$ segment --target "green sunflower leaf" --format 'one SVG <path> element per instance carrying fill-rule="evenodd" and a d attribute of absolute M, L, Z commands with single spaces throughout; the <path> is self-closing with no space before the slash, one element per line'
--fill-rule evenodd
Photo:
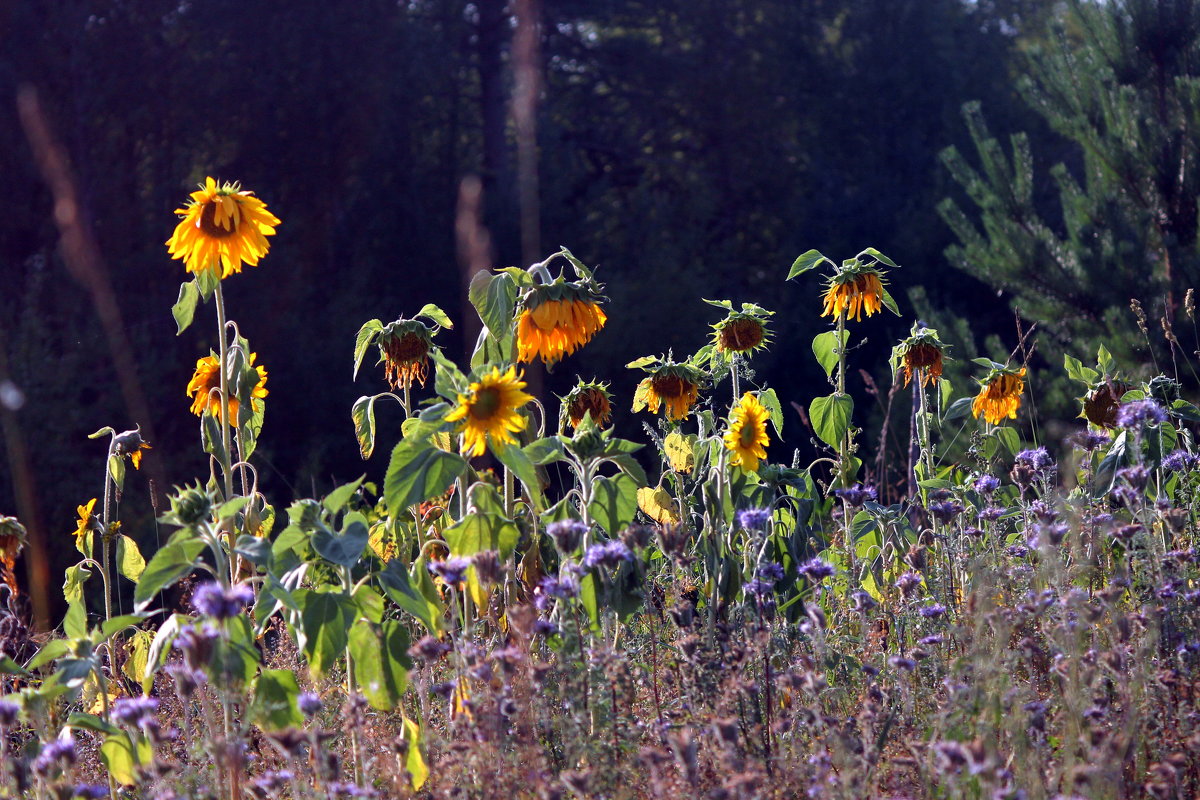
<path fill-rule="evenodd" d="M 426 442 L 413 439 L 404 439 L 394 447 L 385 479 L 384 495 L 387 505 L 393 515 L 402 514 L 407 508 L 444 492 L 465 469 L 468 463 L 457 454 L 447 452 L 431 446 Z"/>
<path fill-rule="evenodd" d="M 849 430 L 853 409 L 853 399 L 849 394 L 835 394 L 814 399 L 810 405 L 809 412 L 814 431 L 821 440 L 833 447 L 839 447 L 842 440 Z"/>
<path fill-rule="evenodd" d="M 185 330 L 192 324 L 194 316 L 200 297 L 200 291 L 195 280 L 181 284 L 179 296 L 177 302 L 172 306 L 171 313 L 177 325 L 177 336 Z"/>
<path fill-rule="evenodd" d="M 830 261 L 818 251 L 814 249 L 806 252 L 797 258 L 791 267 L 786 280 L 790 280 L 815 268 L 823 261 Z"/>
<path fill-rule="evenodd" d="M 358 331 L 355 338 L 353 379 L 357 379 L 357 374 L 367 350 L 384 326 L 379 319 L 372 319 L 365 323 Z"/>
<path fill-rule="evenodd" d="M 817 361 L 829 377 L 838 362 L 839 354 L 844 351 L 846 343 L 849 337 L 849 332 L 843 329 L 840 333 L 840 339 L 838 330 L 829 330 L 815 336 L 812 342 L 812 350 Z"/>
<path fill-rule="evenodd" d="M 428 303 L 414 316 L 419 317 L 424 317 L 444 328 L 449 329 L 453 329 L 453 324 L 450 318 L 441 308 L 434 304 Z"/>

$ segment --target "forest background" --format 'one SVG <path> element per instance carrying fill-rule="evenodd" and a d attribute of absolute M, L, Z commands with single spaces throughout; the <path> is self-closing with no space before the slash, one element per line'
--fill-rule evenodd
<path fill-rule="evenodd" d="M 349 416 L 355 398 L 384 388 L 371 369 L 350 380 L 354 334 L 367 318 L 394 319 L 436 302 L 461 324 L 438 339 L 451 357 L 462 362 L 476 339 L 465 287 L 478 263 L 458 234 L 464 177 L 481 179 L 487 267 L 525 266 L 566 244 L 607 283 L 611 324 L 578 356 L 534 379 L 552 410 L 577 376 L 612 381 L 618 430 L 642 424 L 628 409 L 639 374 L 622 368 L 635 357 L 672 350 L 681 358 L 702 346 L 719 314 L 695 297 L 757 302 L 775 311 L 775 346 L 755 360 L 756 377 L 802 408 L 826 387 L 805 343 L 821 327 L 817 284 L 782 281 L 794 257 L 813 247 L 838 260 L 873 245 L 903 266 L 891 274 L 893 294 L 954 345 L 956 390 L 972 394 L 969 358 L 984 354 L 1004 361 L 1018 340 L 1014 311 L 1041 337 L 1026 342 L 1039 414 L 1069 419 L 1078 409 L 1060 373 L 1063 351 L 1090 360 L 1100 339 L 1125 345 L 1124 363 L 1149 362 L 1127 304 L 1132 296 L 1169 320 L 1196 268 L 1196 76 L 1200 74 L 1200 10 L 1185 0 L 1094 3 L 1039 0 L 622 0 L 349 2 L 209 0 L 28 0 L 0 5 L 0 169 L 8 200 L 0 217 L 0 416 L 5 447 L 0 513 L 18 513 L 51 553 L 51 575 L 61 574 L 76 506 L 99 492 L 105 445 L 86 436 L 107 424 L 121 430 L 140 424 L 153 445 L 143 469 L 154 482 L 128 481 L 121 518 L 151 520 L 155 497 L 205 472 L 184 387 L 216 330 L 198 324 L 177 338 L 170 310 L 185 274 L 164 247 L 186 194 L 208 174 L 252 188 L 283 221 L 264 267 L 247 269 L 234 288 L 243 332 L 269 372 L 267 424 L 258 449 L 262 490 L 277 503 L 323 492 L 362 473 L 381 481 L 387 448 L 362 463 Z M 83 221 L 104 259 L 82 273 L 62 259 L 53 196 L 38 167 L 17 98 L 37 103 L 70 160 Z M 536 225 L 522 224 L 513 100 L 517 6 L 536 10 L 540 31 L 530 55 L 536 77 Z M 858 421 L 876 442 L 891 379 L 886 355 L 908 322 L 873 321 L 855 363 L 875 366 L 852 378 L 879 386 L 880 409 Z M 814 448 L 799 414 L 792 410 L 782 453 Z M 890 458 L 904 464 L 909 399 L 900 398 Z M 1128 22 L 1105 27 L 1101 5 Z M 122 346 L 137 374 L 119 373 Z M 381 431 L 401 421 L 380 410 Z M 1026 434 L 1055 444 L 1053 430 Z"/>

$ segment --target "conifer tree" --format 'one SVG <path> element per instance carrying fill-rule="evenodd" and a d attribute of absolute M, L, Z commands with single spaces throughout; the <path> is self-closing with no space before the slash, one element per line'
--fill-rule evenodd
<path fill-rule="evenodd" d="M 1028 53 L 1026 74 L 1018 84 L 1023 97 L 1068 144 L 1065 160 L 1049 169 L 1050 183 L 1036 167 L 1026 134 L 1011 136 L 1008 153 L 987 128 L 979 104 L 966 104 L 963 112 L 977 151 L 978 168 L 951 146 L 941 158 L 977 208 L 974 220 L 952 199 L 943 200 L 938 210 L 961 241 L 945 250 L 952 263 L 1009 296 L 1013 310 L 1041 326 L 1043 350 L 1059 350 L 1088 360 L 1102 341 L 1125 364 L 1147 361 L 1147 340 L 1162 369 L 1197 348 L 1191 323 L 1178 334 L 1184 344 L 1172 354 L 1162 326 L 1173 321 L 1188 288 L 1195 285 L 1200 271 L 1197 235 L 1197 195 L 1200 179 L 1200 0 L 1069 0 L 1056 23 L 1056 33 Z M 1136 299 L 1145 310 L 1148 324 L 1141 327 L 1129 304 Z M 1195 376 L 1178 360 L 1181 379 Z"/>

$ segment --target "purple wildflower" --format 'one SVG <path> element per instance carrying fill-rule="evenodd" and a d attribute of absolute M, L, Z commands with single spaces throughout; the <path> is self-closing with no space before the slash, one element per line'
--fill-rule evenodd
<path fill-rule="evenodd" d="M 583 559 L 584 566 L 589 569 L 594 569 L 599 566 L 614 567 L 618 566 L 621 561 L 633 561 L 633 554 L 627 546 L 617 538 L 607 542 L 595 544 L 588 548 Z"/>
<path fill-rule="evenodd" d="M 863 612 L 869 611 L 878 605 L 872 596 L 866 591 L 860 589 L 852 591 L 850 596 L 856 611 Z"/>
<path fill-rule="evenodd" d="M 578 596 L 580 588 L 578 583 L 570 577 L 559 578 L 552 576 L 546 576 L 539 582 L 540 596 L 548 598 L 568 599 Z"/>
<path fill-rule="evenodd" d="M 557 634 L 559 630 L 558 626 L 553 621 L 542 619 L 537 619 L 533 626 L 533 630 L 536 635 L 547 637 Z"/>
<path fill-rule="evenodd" d="M 322 710 L 322 702 L 318 694 L 310 691 L 306 691 L 299 694 L 297 698 L 297 704 L 299 709 L 305 716 L 310 717 L 314 716 Z"/>
<path fill-rule="evenodd" d="M 916 661 L 899 655 L 893 655 L 888 658 L 888 663 L 895 669 L 906 671 L 913 671 L 916 667 Z"/>
<path fill-rule="evenodd" d="M 974 481 L 974 487 L 975 491 L 984 496 L 990 496 L 999 488 L 1001 483 L 999 479 L 989 474 L 982 474 Z"/>
<path fill-rule="evenodd" d="M 947 611 L 946 605 L 938 603 L 933 603 L 922 607 L 918 610 L 921 616 L 927 619 L 935 619 L 944 615 Z"/>
<path fill-rule="evenodd" d="M 804 575 L 811 581 L 815 583 L 820 581 L 835 574 L 835 568 L 830 564 L 815 556 L 814 558 L 803 564 L 798 568 L 798 572 Z"/>
<path fill-rule="evenodd" d="M 77 798 L 83 798 L 86 800 L 99 800 L 110 797 L 109 789 L 106 785 L 100 784 L 86 784 L 82 783 L 74 786 L 72 790 L 72 797 Z"/>
<path fill-rule="evenodd" d="M 772 593 L 774 589 L 774 582 L 757 579 L 752 579 L 744 584 L 743 588 L 746 594 L 758 597 L 763 597 Z"/>
<path fill-rule="evenodd" d="M 1004 515 L 1006 509 L 996 506 L 988 506 L 979 511 L 979 517 L 980 521 L 989 522 L 994 522 Z"/>
<path fill-rule="evenodd" d="M 1117 473 L 1117 477 L 1125 481 L 1129 486 L 1138 491 L 1142 491 L 1148 483 L 1149 477 L 1149 471 L 1143 466 L 1137 465 L 1120 469 Z"/>
<path fill-rule="evenodd" d="M 1176 449 L 1162 459 L 1161 465 L 1165 470 L 1178 472 L 1195 469 L 1200 463 L 1200 456 L 1188 452 L 1184 450 Z"/>
<path fill-rule="evenodd" d="M 66 737 L 53 740 L 44 746 L 32 765 L 34 772 L 40 775 L 47 775 L 55 766 L 68 767 L 74 764 L 77 759 L 76 742 L 69 733 Z"/>
<path fill-rule="evenodd" d="M 0 701 L 0 730 L 9 730 L 15 727 L 19 718 L 20 708 L 18 705 L 9 701 Z"/>
<path fill-rule="evenodd" d="M 226 590 L 218 582 L 210 582 L 197 587 L 192 596 L 192 604 L 201 614 L 219 620 L 229 619 L 242 613 L 243 609 L 254 600 L 253 590 L 245 584 L 238 584 Z"/>
<path fill-rule="evenodd" d="M 441 578 L 447 585 L 456 586 L 464 581 L 465 575 L 471 564 L 468 558 L 456 557 L 429 563 L 428 567 L 429 571 Z"/>
<path fill-rule="evenodd" d="M 149 697 L 137 697 L 133 698 L 120 698 L 115 701 L 111 709 L 111 719 L 118 724 L 134 727 L 140 727 L 148 721 L 152 720 L 159 707 L 159 700 Z"/>
<path fill-rule="evenodd" d="M 877 494 L 875 487 L 865 486 L 860 483 L 857 483 L 852 486 L 845 488 L 835 489 L 832 494 L 845 501 L 850 507 L 859 507 L 863 505 L 867 502 L 876 500 Z"/>
<path fill-rule="evenodd" d="M 783 568 L 780 564 L 773 562 L 767 562 L 758 566 L 756 573 L 757 577 L 775 583 L 783 579 L 785 575 Z"/>
<path fill-rule="evenodd" d="M 945 501 L 929 503 L 928 510 L 935 519 L 943 524 L 948 524 L 954 520 L 957 516 L 963 512 L 964 508 L 962 504 L 953 500 L 947 500 Z"/>
<path fill-rule="evenodd" d="M 578 548 L 589 527 L 581 521 L 568 519 L 551 523 L 547 528 L 547 532 L 553 539 L 558 550 L 565 554 L 573 554 Z"/>
<path fill-rule="evenodd" d="M 1015 463 L 1025 465 L 1040 473 L 1046 474 L 1053 470 L 1055 465 L 1053 459 L 1049 454 L 1045 447 L 1022 450 L 1015 456 Z"/>
<path fill-rule="evenodd" d="M 1140 427 L 1144 424 L 1160 424 L 1166 421 L 1167 417 L 1165 410 L 1153 400 L 1147 399 L 1143 400 L 1136 400 L 1121 406 L 1117 413 L 1117 422 L 1121 427 L 1128 428 Z"/>
<path fill-rule="evenodd" d="M 1084 430 L 1071 437 L 1071 441 L 1079 448 L 1089 452 L 1096 450 L 1108 443 L 1111 438 L 1107 433 L 1099 431 Z"/>
<path fill-rule="evenodd" d="M 899 589 L 906 595 L 912 593 L 921 583 L 923 579 L 920 574 L 911 571 L 903 574 L 898 577 L 895 582 L 895 586 Z"/>
<path fill-rule="evenodd" d="M 738 511 L 736 515 L 736 521 L 739 527 L 748 531 L 760 532 L 765 531 L 771 519 L 771 512 L 769 509 L 757 508 L 750 508 Z"/>
<path fill-rule="evenodd" d="M 198 627 L 189 625 L 182 628 L 171 644 L 182 653 L 187 668 L 194 671 L 199 670 L 209 663 L 219 634 L 216 628 L 208 624 Z"/>
<path fill-rule="evenodd" d="M 944 637 L 938 633 L 921 638 L 918 642 L 921 646 L 930 647 L 935 646 L 940 644 L 944 641 Z"/>

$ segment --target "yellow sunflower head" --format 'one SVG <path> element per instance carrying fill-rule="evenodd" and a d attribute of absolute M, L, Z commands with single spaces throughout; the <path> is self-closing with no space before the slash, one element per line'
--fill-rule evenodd
<path fill-rule="evenodd" d="M 243 191 L 238 183 L 218 183 L 208 176 L 199 190 L 191 193 L 189 203 L 173 212 L 182 217 L 171 237 L 166 243 L 172 258 L 183 260 L 187 271 L 196 274 L 212 270 L 221 279 L 241 271 L 243 263 L 254 267 L 270 248 L 266 237 L 274 234 L 280 220 L 267 210 L 265 203 L 248 191 Z"/>
<path fill-rule="evenodd" d="M 588 382 L 580 382 L 562 399 L 561 423 L 564 427 L 568 421 L 572 428 L 578 428 L 586 415 L 590 413 L 593 422 L 599 427 L 607 426 L 611 416 L 611 397 L 606 383 Z"/>
<path fill-rule="evenodd" d="M 528 362 L 540 357 L 545 364 L 552 365 L 588 342 L 605 325 L 607 318 L 601 306 L 604 298 L 583 282 L 571 283 L 560 279 L 549 284 L 534 286 L 523 298 L 517 320 L 518 362 Z"/>
<path fill-rule="evenodd" d="M 675 363 L 671 359 L 651 356 L 636 360 L 628 364 L 626 368 L 640 368 L 650 374 L 640 382 L 635 393 L 633 404 L 634 413 L 647 407 L 651 413 L 657 414 L 662 407 L 669 421 L 676 421 L 685 418 L 697 400 L 700 386 L 703 381 L 703 372 L 688 363 Z"/>
<path fill-rule="evenodd" d="M 142 451 L 152 449 L 150 445 L 141 437 L 140 428 L 123 432 L 115 437 L 113 444 L 114 454 L 123 457 L 129 457 L 135 469 L 140 469 L 140 462 L 142 455 Z"/>
<path fill-rule="evenodd" d="M 19 591 L 14 570 L 16 560 L 27 543 L 27 534 L 23 525 L 14 517 L 0 515 L 0 577 L 15 595 Z"/>
<path fill-rule="evenodd" d="M 904 383 L 907 388 L 915 373 L 923 385 L 936 385 L 942 375 L 947 345 L 941 341 L 936 330 L 924 326 L 920 323 L 915 323 L 909 337 L 901 341 L 892 351 L 893 376 L 897 369 L 903 368 L 905 379 Z"/>
<path fill-rule="evenodd" d="M 824 305 L 822 317 L 831 315 L 836 319 L 844 315 L 846 319 L 860 320 L 864 310 L 868 317 L 880 311 L 884 305 L 885 291 L 882 279 L 884 274 L 874 267 L 858 266 L 853 268 L 843 269 L 829 279 L 827 288 L 823 299 Z"/>
<path fill-rule="evenodd" d="M 77 527 L 74 532 L 77 542 L 93 532 L 101 530 L 102 524 L 100 519 L 92 512 L 97 502 L 97 498 L 93 498 L 85 504 L 77 507 Z"/>
<path fill-rule="evenodd" d="M 1024 390 L 1024 378 L 1026 374 L 1026 367 L 1012 368 L 992 363 L 993 367 L 981 383 L 981 388 L 972 404 L 972 412 L 975 419 L 982 415 L 989 424 L 998 424 L 1006 418 L 1015 419 L 1021 403 L 1021 395 Z"/>
<path fill-rule="evenodd" d="M 220 377 L 220 360 L 215 354 L 198 360 L 194 374 L 186 389 L 186 393 L 193 398 L 191 411 L 198 416 L 208 413 L 215 416 L 221 412 L 219 395 Z M 252 409 L 256 414 L 263 409 L 262 399 L 269 395 L 265 386 L 268 374 L 263 366 L 254 367 L 257 353 L 251 353 L 247 362 L 257 372 L 257 380 L 251 390 Z M 238 421 L 239 403 L 234 391 L 234 387 L 230 385 L 228 406 L 229 418 L 236 425 Z"/>
<path fill-rule="evenodd" d="M 731 452 L 730 463 L 751 472 L 757 471 L 760 461 L 766 458 L 766 447 L 768 443 L 767 426 L 769 412 L 752 392 L 746 392 L 731 410 L 728 429 L 723 437 L 725 447 Z"/>
<path fill-rule="evenodd" d="M 520 408 L 532 400 L 532 396 L 522 391 L 526 385 L 517 374 L 514 366 L 510 366 L 502 373 L 499 367 L 494 367 L 476 382 L 471 383 L 466 394 L 458 394 L 456 407 L 445 417 L 447 421 L 458 423 L 456 430 L 463 435 L 462 452 L 475 456 L 484 454 L 488 435 L 492 437 L 493 443 L 513 444 L 517 441 L 512 434 L 526 428 L 527 420 L 519 412 Z"/>
<path fill-rule="evenodd" d="M 407 388 L 415 381 L 424 386 L 427 376 L 429 357 L 432 347 L 432 331 L 422 321 L 415 320 L 398 320 L 383 328 L 378 337 L 377 341 L 387 380 L 394 389 Z"/>
<path fill-rule="evenodd" d="M 770 344 L 771 333 L 767 325 L 767 319 L 774 314 L 754 304 L 743 303 L 740 311 L 733 311 L 732 304 L 728 301 L 719 301 L 705 300 L 708 304 L 727 309 L 729 312 L 725 319 L 713 325 L 713 345 L 718 352 L 728 354 L 736 353 L 745 354 L 765 348 Z"/>

